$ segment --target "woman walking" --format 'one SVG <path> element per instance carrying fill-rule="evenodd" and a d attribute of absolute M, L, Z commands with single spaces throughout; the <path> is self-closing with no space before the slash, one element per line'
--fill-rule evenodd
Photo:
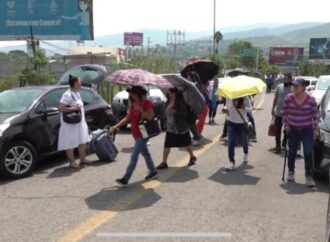
<path fill-rule="evenodd" d="M 318 111 L 316 102 L 314 98 L 306 93 L 305 91 L 307 83 L 304 79 L 298 78 L 292 82 L 293 84 L 293 93 L 287 95 L 284 100 L 282 113 L 284 128 L 285 132 L 288 134 L 289 140 L 288 139 L 289 144 L 288 167 L 289 170 L 287 178 L 288 181 L 294 181 L 295 167 L 295 162 L 298 146 L 301 141 L 303 145 L 303 151 L 305 163 L 305 172 L 306 184 L 309 188 L 315 186 L 312 176 L 312 161 L 313 139 L 319 135 L 318 118 Z"/>
<path fill-rule="evenodd" d="M 227 124 L 228 126 L 228 149 L 229 165 L 226 169 L 230 171 L 235 169 L 235 148 L 237 137 L 241 137 L 241 142 L 243 149 L 244 154 L 243 158 L 243 162 L 248 162 L 248 140 L 247 117 L 247 112 L 251 107 L 251 103 L 249 97 L 245 97 L 236 99 L 233 100 L 227 99 L 226 105 L 229 113 Z"/>
<path fill-rule="evenodd" d="M 70 87 L 63 95 L 60 101 L 59 111 L 63 113 L 68 113 L 81 110 L 81 122 L 72 124 L 64 122 L 62 114 L 61 119 L 61 123 L 59 133 L 58 150 L 65 150 L 68 159 L 70 163 L 70 167 L 75 168 L 79 168 L 81 163 L 89 163 L 91 162 L 85 159 L 86 155 L 86 143 L 90 141 L 87 124 L 85 120 L 84 105 L 79 92 L 81 88 L 81 82 L 79 78 L 69 75 L 69 83 Z M 78 147 L 80 162 L 75 161 L 74 154 L 74 148 Z"/>
<path fill-rule="evenodd" d="M 216 78 L 213 83 L 214 84 L 210 87 L 209 94 L 209 100 L 210 98 L 209 107 L 209 125 L 214 125 L 217 123 L 214 121 L 217 111 L 217 110 L 219 103 L 219 96 L 217 95 L 218 83 L 219 83 L 217 78 Z"/>
<path fill-rule="evenodd" d="M 144 156 L 147 166 L 149 170 L 149 174 L 145 178 L 146 182 L 147 181 L 154 179 L 158 177 L 158 173 L 154 165 L 154 162 L 148 149 L 147 146 L 148 139 L 144 139 L 140 131 L 139 127 L 139 123 L 141 119 L 145 119 L 150 120 L 154 117 L 154 113 L 152 103 L 148 100 L 146 98 L 147 91 L 143 87 L 139 86 L 134 86 L 126 89 L 129 94 L 129 106 L 127 116 L 125 117 L 118 123 L 112 127 L 112 131 L 115 131 L 119 128 L 125 125 L 130 121 L 132 135 L 135 140 L 135 144 L 131 155 L 130 162 L 127 168 L 125 175 L 121 178 L 115 181 L 120 185 L 126 187 L 136 167 L 140 153 Z"/>
<path fill-rule="evenodd" d="M 183 99 L 182 93 L 175 88 L 170 88 L 168 94 L 168 100 L 166 110 L 167 125 L 165 141 L 163 153 L 163 157 L 162 164 L 158 165 L 157 169 L 164 169 L 168 168 L 167 160 L 172 147 L 185 147 L 188 152 L 190 156 L 188 166 L 194 165 L 197 159 L 193 153 L 191 144 L 192 144 L 189 132 L 189 126 L 187 120 L 188 111 L 187 110 L 187 106 Z"/>

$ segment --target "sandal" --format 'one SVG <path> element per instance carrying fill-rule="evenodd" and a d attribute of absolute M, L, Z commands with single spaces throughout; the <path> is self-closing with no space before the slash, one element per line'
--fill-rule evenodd
<path fill-rule="evenodd" d="M 195 164 L 197 160 L 198 159 L 194 156 L 190 158 L 188 165 L 189 166 L 195 165 Z"/>
<path fill-rule="evenodd" d="M 167 163 L 162 163 L 155 168 L 159 170 L 165 169 L 169 168 L 168 167 Z"/>

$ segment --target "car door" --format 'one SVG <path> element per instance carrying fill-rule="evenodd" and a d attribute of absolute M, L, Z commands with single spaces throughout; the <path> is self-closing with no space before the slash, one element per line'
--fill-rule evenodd
<path fill-rule="evenodd" d="M 98 102 L 95 94 L 92 90 L 84 88 L 80 90 L 80 94 L 84 104 L 85 116 L 86 121 L 88 126 L 90 130 L 95 130 L 97 127 L 99 123 L 102 116 L 104 107 L 101 107 Z"/>
<path fill-rule="evenodd" d="M 63 94 L 67 89 L 65 88 L 59 88 L 50 91 L 41 98 L 36 106 L 32 112 L 31 116 L 31 120 L 33 123 L 33 129 L 31 129 L 31 135 L 35 136 L 40 142 L 39 149 L 44 153 L 49 153 L 57 151 L 57 146 L 60 124 L 60 120 L 61 114 L 58 110 L 59 102 Z"/>

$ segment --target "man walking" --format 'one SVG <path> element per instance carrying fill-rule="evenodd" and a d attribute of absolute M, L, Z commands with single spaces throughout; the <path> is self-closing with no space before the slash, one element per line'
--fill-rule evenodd
<path fill-rule="evenodd" d="M 283 84 L 278 85 L 276 89 L 271 113 L 274 118 L 275 116 L 275 137 L 276 143 L 275 152 L 280 154 L 281 150 L 281 140 L 282 124 L 283 126 L 282 119 L 282 113 L 281 115 L 284 100 L 287 95 L 292 92 L 292 76 L 290 73 L 286 73 L 285 75 L 284 73 L 284 80 Z M 284 134 L 283 142 L 283 146 L 285 146 L 286 142 L 286 135 Z"/>

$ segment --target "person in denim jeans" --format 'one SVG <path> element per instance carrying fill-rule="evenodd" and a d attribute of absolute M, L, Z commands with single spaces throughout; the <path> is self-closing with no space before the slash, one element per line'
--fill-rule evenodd
<path fill-rule="evenodd" d="M 147 91 L 142 87 L 138 86 L 134 86 L 127 89 L 127 91 L 129 94 L 129 106 L 127 116 L 123 118 L 120 122 L 112 127 L 112 131 L 116 130 L 130 121 L 131 125 L 131 129 L 132 135 L 135 140 L 133 151 L 131 155 L 130 162 L 127 168 L 125 175 L 121 178 L 115 181 L 120 185 L 126 187 L 136 167 L 140 153 L 145 159 L 146 163 L 149 170 L 149 174 L 145 178 L 146 182 L 147 181 L 154 179 L 158 177 L 158 173 L 155 167 L 154 162 L 148 150 L 147 145 L 148 140 L 143 138 L 139 128 L 139 123 L 142 118 L 150 120 L 154 117 L 153 107 L 151 102 L 145 98 Z"/>
<path fill-rule="evenodd" d="M 306 185 L 313 188 L 315 184 L 312 178 L 312 166 L 313 138 L 319 136 L 318 117 L 318 110 L 315 98 L 305 93 L 305 90 L 307 83 L 304 79 L 298 78 L 293 81 L 293 93 L 287 95 L 284 100 L 282 113 L 284 128 L 289 137 L 289 145 L 288 166 L 289 170 L 287 178 L 288 181 L 294 181 L 295 165 L 295 161 L 299 144 L 302 141 L 305 164 L 305 169 Z"/>
<path fill-rule="evenodd" d="M 230 171 L 235 169 L 235 148 L 237 137 L 240 137 L 243 150 L 244 154 L 243 158 L 243 162 L 248 163 L 248 132 L 246 124 L 247 122 L 247 110 L 251 109 L 251 103 L 249 97 L 244 97 L 236 99 L 233 100 L 227 99 L 227 109 L 229 113 L 228 121 L 228 150 L 229 166 L 225 168 Z"/>

